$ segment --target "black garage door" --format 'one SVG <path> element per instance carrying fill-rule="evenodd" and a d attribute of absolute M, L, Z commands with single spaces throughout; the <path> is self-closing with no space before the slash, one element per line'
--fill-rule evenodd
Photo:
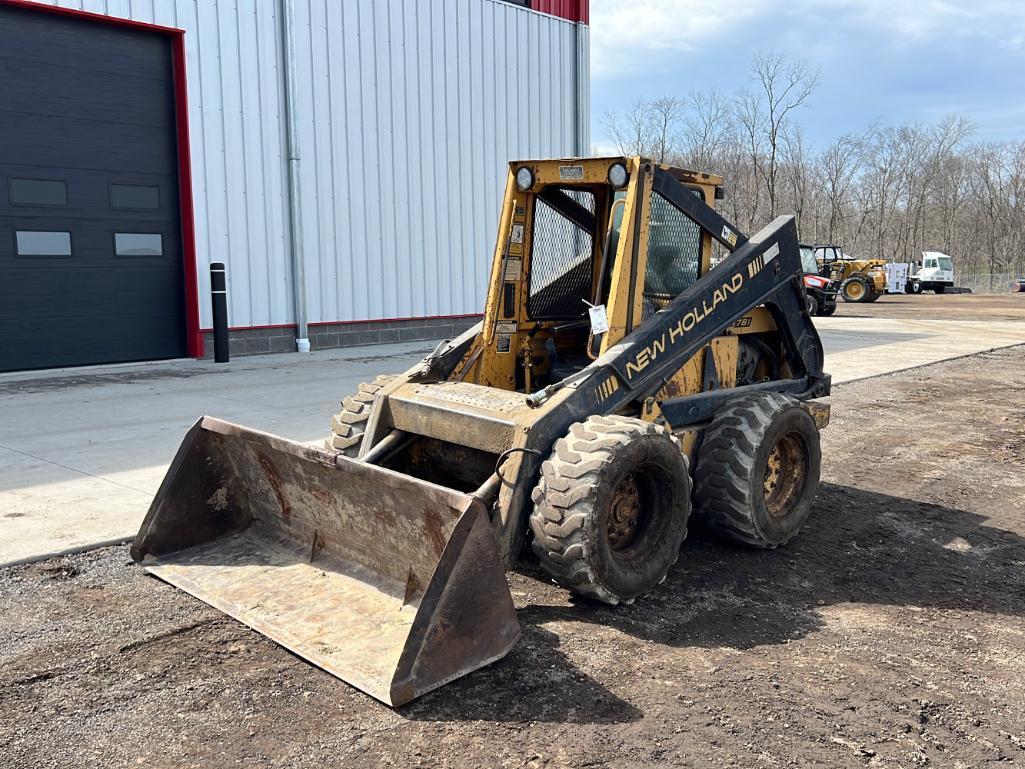
<path fill-rule="evenodd" d="M 167 36 L 0 4 L 0 371 L 184 356 L 186 347 L 171 42 Z"/>

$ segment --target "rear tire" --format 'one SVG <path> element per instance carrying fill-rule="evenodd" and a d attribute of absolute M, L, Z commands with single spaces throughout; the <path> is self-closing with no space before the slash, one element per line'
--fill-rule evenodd
<path fill-rule="evenodd" d="M 838 307 L 834 304 L 835 305 L 824 306 L 820 308 L 819 315 L 828 317 L 834 315 Z"/>
<path fill-rule="evenodd" d="M 937 285 L 934 289 L 935 294 L 943 294 L 945 291 L 945 286 L 941 285 Z"/>
<path fill-rule="evenodd" d="M 360 384 L 357 392 L 341 401 L 342 410 L 331 419 L 331 434 L 325 441 L 326 449 L 337 451 L 348 457 L 357 458 L 376 394 L 394 379 L 394 375 L 383 375 L 375 378 L 373 382 Z"/>
<path fill-rule="evenodd" d="M 531 497 L 536 505 L 530 519 L 534 549 L 544 570 L 561 585 L 578 594 L 610 604 L 630 603 L 662 582 L 677 559 L 690 512 L 690 480 L 686 458 L 663 426 L 623 416 L 590 416 L 586 421 L 572 425 L 567 435 L 556 442 L 551 456 L 542 465 L 541 478 Z"/>
<path fill-rule="evenodd" d="M 775 392 L 737 397 L 719 409 L 706 431 L 699 451 L 695 476 L 695 497 L 700 522 L 718 535 L 753 547 L 774 548 L 786 543 L 797 533 L 809 515 L 819 482 L 821 458 L 818 430 L 810 413 L 795 399 Z"/>
<path fill-rule="evenodd" d="M 862 303 L 868 301 L 868 297 L 871 291 L 868 281 L 864 277 L 856 275 L 848 279 L 841 284 L 840 291 L 842 297 L 846 302 L 857 303 Z"/>

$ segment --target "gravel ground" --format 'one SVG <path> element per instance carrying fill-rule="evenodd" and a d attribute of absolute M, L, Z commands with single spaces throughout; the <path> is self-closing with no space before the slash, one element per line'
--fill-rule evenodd
<path fill-rule="evenodd" d="M 1005 294 L 941 294 L 924 293 L 919 295 L 887 295 L 870 304 L 857 304 L 838 301 L 837 317 L 868 317 L 946 320 L 1025 320 L 1025 293 Z"/>
<path fill-rule="evenodd" d="M 976 767 L 1025 764 L 1025 348 L 1014 348 L 839 387 L 832 398 L 834 421 L 824 434 L 824 482 L 805 532 L 783 550 L 755 553 L 692 535 L 665 585 L 633 606 L 614 608 L 573 601 L 529 565 L 508 576 L 525 634 L 509 657 L 393 712 L 214 610 L 142 573 L 122 546 L 0 571 L 0 767 L 373 767 L 595 767 L 599 766 L 764 767 Z"/>

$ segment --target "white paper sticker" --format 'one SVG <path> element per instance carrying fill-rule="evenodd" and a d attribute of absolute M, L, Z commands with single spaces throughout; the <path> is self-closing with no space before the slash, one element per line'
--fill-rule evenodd
<path fill-rule="evenodd" d="M 518 329 L 518 325 L 516 321 L 500 321 L 496 323 L 496 332 L 500 334 L 516 334 Z"/>
<path fill-rule="evenodd" d="M 588 309 L 592 335 L 598 335 L 607 332 L 609 329 L 606 307 L 603 305 L 589 307 L 589 311 Z"/>
<path fill-rule="evenodd" d="M 522 262 L 521 258 L 517 257 L 507 257 L 504 281 L 518 282 L 521 276 Z"/>
<path fill-rule="evenodd" d="M 520 224 L 513 224 L 511 231 L 511 243 L 516 244 L 522 244 L 523 240 L 524 225 Z"/>

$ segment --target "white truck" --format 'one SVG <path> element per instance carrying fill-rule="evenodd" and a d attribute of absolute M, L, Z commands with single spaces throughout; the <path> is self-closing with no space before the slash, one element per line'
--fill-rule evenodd
<path fill-rule="evenodd" d="M 919 294 L 924 291 L 931 290 L 938 294 L 954 289 L 954 278 L 953 265 L 951 257 L 941 252 L 933 251 L 923 251 L 921 267 L 908 278 L 906 288 L 906 293 Z"/>

